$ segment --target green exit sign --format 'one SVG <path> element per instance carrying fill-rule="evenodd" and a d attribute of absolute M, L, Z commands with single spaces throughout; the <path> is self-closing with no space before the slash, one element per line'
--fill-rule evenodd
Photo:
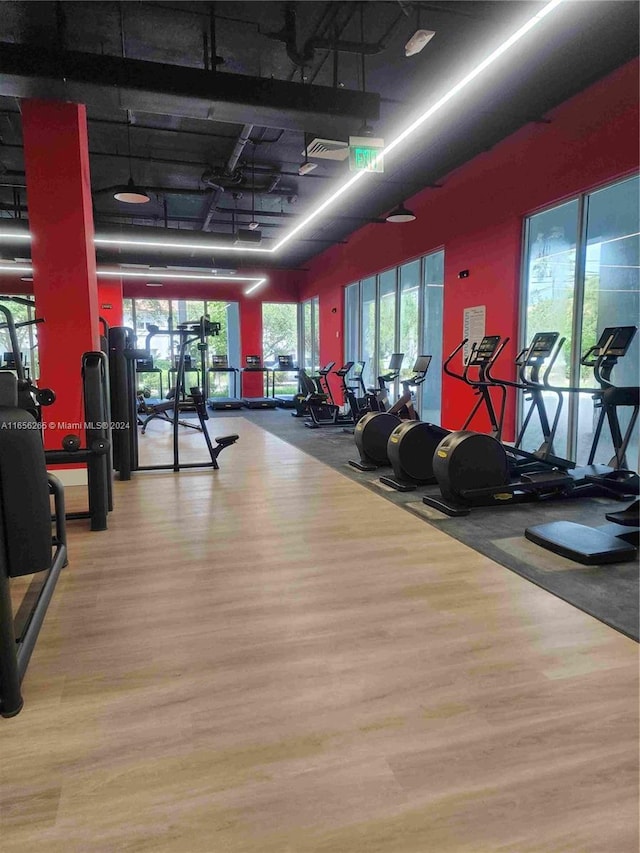
<path fill-rule="evenodd" d="M 350 171 L 368 171 L 380 173 L 384 172 L 383 158 L 382 153 L 384 146 L 384 140 L 380 138 L 360 137 L 349 137 L 349 159 Z"/>

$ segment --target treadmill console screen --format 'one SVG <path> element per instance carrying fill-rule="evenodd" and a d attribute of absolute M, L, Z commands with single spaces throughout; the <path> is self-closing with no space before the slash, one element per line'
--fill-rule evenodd
<path fill-rule="evenodd" d="M 256 368 L 261 367 L 261 361 L 260 356 L 256 355 L 248 355 L 245 360 L 247 368 Z"/>
<path fill-rule="evenodd" d="M 213 367 L 222 367 L 226 368 L 228 365 L 227 355 L 219 355 L 213 354 L 211 358 Z"/>
<path fill-rule="evenodd" d="M 621 357 L 625 355 L 634 337 L 637 330 L 635 326 L 623 326 L 621 327 L 608 327 L 604 329 L 597 343 L 597 350 L 600 355 L 605 355 L 615 357 Z"/>
<path fill-rule="evenodd" d="M 428 370 L 432 357 L 431 355 L 420 355 L 417 359 L 413 367 L 414 374 L 426 374 Z"/>
<path fill-rule="evenodd" d="M 277 355 L 278 363 L 278 368 L 281 370 L 294 369 L 294 364 L 293 355 Z"/>

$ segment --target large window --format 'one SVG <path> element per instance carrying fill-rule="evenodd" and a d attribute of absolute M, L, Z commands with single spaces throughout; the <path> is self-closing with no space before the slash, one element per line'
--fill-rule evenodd
<path fill-rule="evenodd" d="M 123 323 L 135 331 L 139 349 L 145 348 L 148 340 L 154 370 L 138 373 L 139 387 L 146 390 L 152 397 L 159 397 L 161 392 L 166 395 L 167 390 L 173 386 L 175 378 L 175 363 L 178 352 L 179 340 L 178 335 L 158 334 L 148 338 L 147 324 L 154 325 L 165 331 L 174 330 L 181 323 L 197 322 L 203 314 L 221 325 L 220 334 L 209 338 L 209 348 L 207 354 L 207 368 L 211 363 L 211 354 L 226 355 L 230 366 L 239 367 L 240 356 L 238 303 L 228 303 L 221 301 L 179 300 L 144 298 L 124 298 L 123 303 Z M 203 387 L 207 395 L 216 394 L 230 395 L 229 376 L 225 373 L 201 373 L 199 351 L 194 343 L 187 355 L 191 357 L 193 372 L 187 377 L 188 381 L 197 382 Z"/>
<path fill-rule="evenodd" d="M 378 347 L 377 369 L 371 380 L 372 384 L 376 382 L 376 378 L 387 371 L 391 356 L 396 350 L 396 284 L 397 274 L 395 269 L 386 271 L 379 276 L 379 324 Z"/>
<path fill-rule="evenodd" d="M 37 336 L 37 325 L 34 321 L 37 315 L 31 297 L 4 297 L 1 304 L 9 310 L 17 327 L 16 334 L 23 365 L 31 378 L 35 380 L 39 377 L 38 343 Z M 0 357 L 2 366 L 8 364 L 13 350 L 8 330 L 8 328 L 0 329 Z M 0 314 L 0 324 L 4 324 L 6 320 L 5 314 Z"/>
<path fill-rule="evenodd" d="M 298 303 L 262 303 L 262 314 L 263 364 L 268 367 L 277 364 L 279 355 L 285 355 L 292 356 L 294 365 L 298 363 Z M 297 393 L 297 380 L 293 372 L 286 373 L 276 372 L 274 377 L 275 393 L 288 395 Z"/>
<path fill-rule="evenodd" d="M 537 331 L 558 331 L 567 339 L 550 379 L 553 386 L 589 388 L 597 387 L 592 370 L 580 364 L 581 355 L 594 345 L 606 326 L 637 325 L 639 312 L 639 238 L 640 226 L 638 208 L 639 181 L 637 177 L 623 181 L 529 217 L 526 221 L 522 345 Z M 598 413 L 594 408 L 591 393 L 566 393 L 560 425 L 554 446 L 556 452 L 583 464 L 587 461 Z M 612 381 L 617 385 L 638 385 L 638 340 L 637 335 L 628 353 L 614 370 Z M 614 453 L 605 427 L 595 462 L 606 462 Z M 529 429 L 523 447 L 534 450 L 540 441 L 539 431 Z M 629 465 L 635 469 L 638 459 L 637 433 L 627 453 Z M 619 409 L 623 430 L 628 422 L 629 410 Z M 548 395 L 552 414 L 554 409 L 553 395 Z M 521 400 L 520 417 L 526 403 Z"/>
<path fill-rule="evenodd" d="M 300 342 L 299 347 L 302 354 L 301 365 L 309 374 L 316 374 L 320 366 L 319 343 L 320 336 L 319 323 L 319 297 L 315 296 L 302 303 L 299 310 L 300 328 Z"/>
<path fill-rule="evenodd" d="M 364 377 L 368 387 L 377 384 L 377 376 L 387 371 L 391 353 L 404 352 L 402 379 L 410 376 L 418 354 L 432 354 L 432 361 L 427 380 L 418 393 L 419 410 L 423 419 L 439 422 L 440 412 L 442 348 L 442 313 L 444 262 L 444 251 L 440 251 L 345 287 L 345 357 L 350 360 L 364 360 L 366 364 Z M 392 392 L 399 392 L 398 383 Z"/>
<path fill-rule="evenodd" d="M 422 353 L 433 355 L 426 382 L 422 385 L 421 404 L 421 416 L 423 420 L 440 424 L 441 406 L 442 375 L 443 313 L 444 271 L 444 252 L 437 252 L 423 258 L 423 283 L 422 338 Z"/>
<path fill-rule="evenodd" d="M 419 315 L 420 305 L 420 269 L 421 263 L 419 260 L 411 262 L 400 267 L 399 296 L 399 312 L 400 322 L 398 351 L 404 353 L 403 367 L 401 373 L 401 378 L 409 377 L 419 352 L 420 346 L 420 319 Z"/>
<path fill-rule="evenodd" d="M 357 360 L 365 360 L 365 368 L 363 376 L 365 382 L 368 386 L 373 384 L 376 380 L 375 371 L 376 358 L 377 318 L 379 314 L 377 310 L 376 287 L 376 277 L 372 277 L 362 281 L 360 287 L 361 310 L 360 315 L 360 342 Z"/>

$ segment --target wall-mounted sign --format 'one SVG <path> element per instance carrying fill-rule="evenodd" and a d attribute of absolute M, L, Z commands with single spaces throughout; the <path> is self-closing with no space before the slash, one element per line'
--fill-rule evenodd
<path fill-rule="evenodd" d="M 469 358 L 472 343 L 479 343 L 485 335 L 486 315 L 486 306 L 483 305 L 464 309 L 463 322 L 463 338 L 467 339 L 463 352 L 463 357 L 465 361 Z"/>
<path fill-rule="evenodd" d="M 350 171 L 368 171 L 384 173 L 383 157 L 381 153 L 384 147 L 384 139 L 380 138 L 362 137 L 349 136 L 349 163 Z"/>

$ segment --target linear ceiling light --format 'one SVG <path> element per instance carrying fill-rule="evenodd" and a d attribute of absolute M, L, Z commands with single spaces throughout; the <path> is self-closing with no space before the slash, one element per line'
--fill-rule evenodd
<path fill-rule="evenodd" d="M 1 263 L 0 266 L 0 272 L 23 273 L 28 274 L 32 274 L 33 271 L 31 266 L 25 266 L 21 265 Z"/>
<path fill-rule="evenodd" d="M 31 241 L 31 234 L 28 232 L 11 231 L 7 232 L 0 232 L 0 239 L 15 240 L 20 240 Z"/>
<path fill-rule="evenodd" d="M 116 270 L 98 269 L 96 274 L 100 277 L 139 278 L 143 278 L 155 280 L 162 279 L 192 281 L 215 281 L 252 283 L 244 294 L 249 294 L 268 281 L 267 276 L 249 276 L 239 275 L 235 271 L 226 275 L 205 273 L 195 273 L 175 272 L 159 273 L 154 271 L 150 276 L 150 270 L 138 271 L 123 269 Z"/>
<path fill-rule="evenodd" d="M 173 249 L 209 252 L 214 250 L 270 253 L 274 250 L 270 248 L 256 247 L 244 245 L 240 246 L 228 244 L 220 245 L 211 242 L 205 243 L 195 243 L 141 238 L 139 239 L 95 236 L 94 241 L 95 245 L 133 246 L 163 249 Z"/>
<path fill-rule="evenodd" d="M 266 276 L 245 276 L 234 273 L 226 275 L 220 275 L 176 272 L 172 273 L 156 273 L 150 274 L 150 270 L 142 271 L 97 269 L 97 277 L 141 278 L 166 279 L 192 281 L 219 281 L 245 283 L 251 283 L 251 287 L 244 291 L 247 296 L 269 280 Z M 31 266 L 4 263 L 0 265 L 0 272 L 18 273 L 32 275 L 33 271 Z"/>

